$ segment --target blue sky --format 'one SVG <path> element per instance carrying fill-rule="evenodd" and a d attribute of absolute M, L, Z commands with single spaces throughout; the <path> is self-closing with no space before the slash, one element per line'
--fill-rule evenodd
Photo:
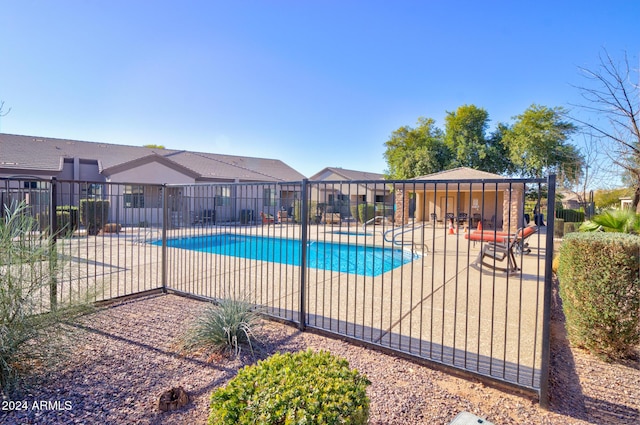
<path fill-rule="evenodd" d="M 0 132 L 132 145 L 161 144 L 169 148 L 281 159 L 307 177 L 328 166 L 382 173 L 386 168 L 383 145 L 396 128 L 415 124 L 419 116 L 432 117 L 442 129 L 446 112 L 471 103 L 488 111 L 492 127 L 499 122 L 509 122 L 532 104 L 569 107 L 581 100 L 576 86 L 588 85 L 577 68 L 597 69 L 603 47 L 615 58 L 627 51 L 632 65 L 640 62 L 640 2 L 634 1 L 333 1 L 196 1 L 0 0 L 0 98 L 11 111 L 0 119 Z"/>

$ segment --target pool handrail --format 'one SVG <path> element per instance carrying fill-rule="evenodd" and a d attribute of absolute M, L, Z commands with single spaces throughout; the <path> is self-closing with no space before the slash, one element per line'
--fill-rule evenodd
<path fill-rule="evenodd" d="M 411 245 L 413 247 L 416 243 L 413 232 L 421 229 L 425 226 L 422 224 L 417 226 L 412 223 L 409 223 L 398 228 L 394 228 L 387 231 L 383 233 L 383 239 L 387 242 L 391 243 L 397 246 L 407 246 Z M 412 232 L 412 237 L 408 240 L 402 240 L 398 241 L 397 239 L 402 237 L 405 233 L 410 233 L 408 232 Z M 389 234 L 393 234 L 392 235 L 391 239 L 386 238 Z M 417 245 L 423 244 L 419 243 Z"/>
<path fill-rule="evenodd" d="M 386 219 L 385 218 L 385 216 L 375 216 L 364 223 L 362 226 L 363 231 L 366 233 L 366 226 L 372 223 L 375 225 L 377 221 Z"/>

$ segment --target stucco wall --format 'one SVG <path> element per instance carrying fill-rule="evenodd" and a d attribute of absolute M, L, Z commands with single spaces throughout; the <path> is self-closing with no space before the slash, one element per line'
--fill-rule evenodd
<path fill-rule="evenodd" d="M 113 174 L 109 176 L 109 181 L 113 182 L 128 183 L 126 182 L 144 183 L 161 184 L 165 183 L 170 184 L 183 184 L 196 183 L 194 178 L 183 174 L 178 171 L 157 162 L 150 163 L 141 165 L 137 167 Z"/>

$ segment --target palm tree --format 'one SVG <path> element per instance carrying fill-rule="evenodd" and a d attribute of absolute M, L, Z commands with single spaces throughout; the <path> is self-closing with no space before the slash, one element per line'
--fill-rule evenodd
<path fill-rule="evenodd" d="M 599 231 L 625 233 L 636 234 L 640 234 L 640 215 L 630 210 L 624 209 L 626 210 L 608 210 L 594 217 L 580 226 L 580 231 Z"/>

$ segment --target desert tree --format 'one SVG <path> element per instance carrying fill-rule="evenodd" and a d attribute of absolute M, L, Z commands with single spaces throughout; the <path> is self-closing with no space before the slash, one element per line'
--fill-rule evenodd
<path fill-rule="evenodd" d="M 5 111 L 4 110 L 4 106 L 5 102 L 4 101 L 0 101 L 0 117 L 6 116 L 10 111 L 12 109 L 10 108 Z"/>
<path fill-rule="evenodd" d="M 1 118 L 7 115 L 11 110 L 11 108 L 9 108 L 5 110 L 5 103 L 4 101 L 0 101 L 0 118 Z"/>
<path fill-rule="evenodd" d="M 596 69 L 578 68 L 590 84 L 583 86 L 578 86 L 584 102 L 575 106 L 587 113 L 588 118 L 573 117 L 574 120 L 587 129 L 600 141 L 600 146 L 613 164 L 621 168 L 631 184 L 634 192 L 633 208 L 640 213 L 640 87 L 638 83 L 638 69 L 632 69 L 626 51 L 621 60 L 615 60 L 605 49 L 599 56 L 600 62 Z"/>

